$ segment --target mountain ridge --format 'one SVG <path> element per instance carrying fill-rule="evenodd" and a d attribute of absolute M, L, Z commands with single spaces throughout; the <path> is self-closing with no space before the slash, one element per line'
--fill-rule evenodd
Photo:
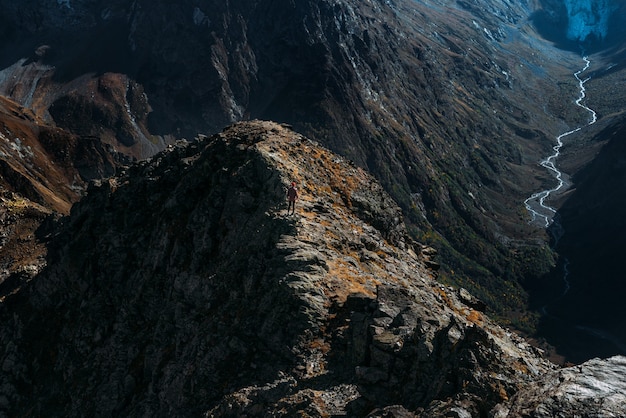
<path fill-rule="evenodd" d="M 345 414 L 352 416 L 440 416 L 449 412 L 474 417 L 492 410 L 499 418 L 515 411 L 535 411 L 533 416 L 546 416 L 540 402 L 561 399 L 548 379 L 545 389 L 523 396 L 541 378 L 557 379 L 560 371 L 522 339 L 492 322 L 482 311 L 485 307 L 466 291 L 446 287 L 436 282 L 431 250 L 413 241 L 407 234 L 400 210 L 379 184 L 357 166 L 280 124 L 257 121 L 236 124 L 214 137 L 176 144 L 152 159 L 129 166 L 124 174 L 94 183 L 50 239 L 47 268 L 0 304 L 3 373 L 0 377 L 0 411 L 7 416 L 118 414 L 129 416 L 219 416 L 305 413 L 314 416 Z M 285 189 L 292 179 L 301 187 L 295 215 L 286 215 Z M 618 405 L 590 403 L 585 395 L 569 411 L 592 413 L 606 407 L 623 412 Z M 606 361 L 570 371 L 585 383 Z M 619 385 L 619 378 L 605 383 Z M 622 367 L 619 359 L 610 367 Z"/>

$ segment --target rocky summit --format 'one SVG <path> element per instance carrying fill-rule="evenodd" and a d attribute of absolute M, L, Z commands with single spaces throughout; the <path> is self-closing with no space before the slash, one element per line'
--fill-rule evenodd
<path fill-rule="evenodd" d="M 310 416 L 431 417 L 598 416 L 625 416 L 625 358 L 593 361 L 561 370 L 517 335 L 493 323 L 484 311 L 485 305 L 464 289 L 456 290 L 438 283 L 434 250 L 410 239 L 399 208 L 370 174 L 282 124 L 254 121 L 235 124 L 217 135 L 174 144 L 152 158 L 129 166 L 120 175 L 91 183 L 84 198 L 73 206 L 70 215 L 47 227 L 47 266 L 27 283 L 3 298 L 0 307 L 0 417 L 78 416 Z M 294 215 L 287 215 L 286 188 L 293 180 L 300 191 Z"/>

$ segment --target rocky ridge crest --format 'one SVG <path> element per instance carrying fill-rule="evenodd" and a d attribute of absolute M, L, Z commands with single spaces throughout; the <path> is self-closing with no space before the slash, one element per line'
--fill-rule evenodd
<path fill-rule="evenodd" d="M 542 377 L 561 373 L 518 336 L 494 324 L 483 312 L 484 306 L 467 292 L 441 286 L 435 279 L 437 266 L 431 250 L 409 239 L 400 210 L 378 183 L 360 168 L 280 124 L 256 121 L 236 124 L 215 136 L 177 144 L 150 160 L 137 163 L 118 176 L 91 184 L 86 197 L 74 206 L 49 243 L 48 267 L 25 286 L 0 304 L 0 416 L 84 415 L 165 416 L 330 416 L 443 416 L 516 416 L 512 411 L 534 415 L 524 394 Z M 296 215 L 286 216 L 285 189 L 290 181 L 297 181 L 301 194 Z M 535 389 L 531 395 L 542 400 L 552 385 L 545 383 L 546 391 Z M 582 367 L 570 371 L 580 377 Z"/>

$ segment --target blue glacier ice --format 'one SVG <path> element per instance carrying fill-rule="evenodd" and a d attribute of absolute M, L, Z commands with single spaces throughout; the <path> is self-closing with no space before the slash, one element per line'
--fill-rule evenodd
<path fill-rule="evenodd" d="M 609 19 L 612 12 L 617 9 L 613 2 L 620 0 L 564 0 L 566 9 L 568 14 L 568 21 L 567 38 L 576 41 L 584 41 L 592 35 L 596 37 L 596 39 L 601 40 L 607 37 L 609 26 Z"/>

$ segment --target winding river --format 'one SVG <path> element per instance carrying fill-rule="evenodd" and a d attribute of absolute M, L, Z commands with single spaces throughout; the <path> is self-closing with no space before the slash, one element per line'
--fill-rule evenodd
<path fill-rule="evenodd" d="M 566 175 L 558 169 L 556 165 L 556 160 L 560 156 L 562 148 L 564 144 L 564 138 L 577 132 L 584 128 L 593 124 L 597 121 L 597 113 L 582 102 L 586 97 L 585 83 L 591 78 L 581 78 L 581 74 L 585 72 L 590 66 L 591 62 L 586 55 L 581 58 L 585 63 L 584 67 L 573 74 L 578 82 L 579 88 L 579 96 L 575 104 L 589 112 L 591 116 L 587 124 L 565 132 L 556 137 L 557 142 L 553 149 L 554 153 L 549 156 L 540 162 L 540 165 L 548 169 L 554 176 L 557 181 L 555 187 L 537 192 L 524 201 L 525 206 L 531 216 L 529 223 L 537 223 L 540 227 L 548 228 L 553 223 L 551 232 L 554 240 L 552 244 L 555 248 L 560 238 L 563 234 L 563 230 L 560 224 L 555 220 L 556 210 L 554 207 L 548 205 L 546 201 L 550 196 L 557 193 L 569 185 L 564 177 Z M 569 272 L 569 260 L 563 259 L 563 289 L 557 301 L 563 297 L 570 291 Z M 546 305 L 541 310 L 544 315 L 548 314 Z"/>
<path fill-rule="evenodd" d="M 581 75 L 589 68 L 591 63 L 587 56 L 582 56 L 585 63 L 583 68 L 574 73 L 574 76 L 578 82 L 579 86 L 579 96 L 575 104 L 589 112 L 591 117 L 587 124 L 566 132 L 562 133 L 556 137 L 557 143 L 553 147 L 554 153 L 549 156 L 540 162 L 540 165 L 548 169 L 557 181 L 554 187 L 537 192 L 533 194 L 524 201 L 525 206 L 531 217 L 530 223 L 535 223 L 542 227 L 547 228 L 553 223 L 556 209 L 546 203 L 550 196 L 557 193 L 568 186 L 564 173 L 560 171 L 556 165 L 556 160 L 560 156 L 562 148 L 564 144 L 564 138 L 579 131 L 585 127 L 594 124 L 597 120 L 596 112 L 585 105 L 583 101 L 586 97 L 586 93 L 585 84 L 590 78 L 581 79 Z M 558 235 L 554 238 L 558 241 Z"/>
<path fill-rule="evenodd" d="M 579 96 L 575 104 L 588 112 L 590 116 L 588 123 L 569 131 L 562 133 L 556 137 L 556 144 L 553 148 L 553 153 L 540 162 L 540 165 L 549 170 L 556 180 L 556 185 L 551 188 L 536 192 L 524 201 L 525 206 L 531 217 L 530 223 L 545 228 L 551 227 L 551 233 L 554 240 L 552 244 L 555 248 L 563 232 L 563 228 L 555 217 L 557 210 L 546 202 L 551 196 L 563 191 L 570 185 L 567 181 L 567 175 L 558 169 L 556 162 L 561 153 L 565 138 L 597 122 L 597 113 L 582 102 L 586 97 L 585 83 L 590 80 L 590 77 L 582 78 L 582 74 L 589 69 L 591 63 L 587 56 L 583 56 L 585 66 L 574 74 L 579 86 Z M 575 335 L 585 334 L 585 340 L 591 337 L 591 341 L 606 341 L 619 349 L 622 353 L 626 354 L 626 342 L 603 330 L 571 323 L 565 319 L 551 315 L 548 311 L 549 305 L 545 305 L 540 310 L 544 317 L 550 321 L 555 333 L 568 333 Z M 561 300 L 570 291 L 569 272 L 569 261 L 566 257 L 563 261 L 563 271 L 562 275 L 563 285 L 560 295 L 552 303 Z"/>

